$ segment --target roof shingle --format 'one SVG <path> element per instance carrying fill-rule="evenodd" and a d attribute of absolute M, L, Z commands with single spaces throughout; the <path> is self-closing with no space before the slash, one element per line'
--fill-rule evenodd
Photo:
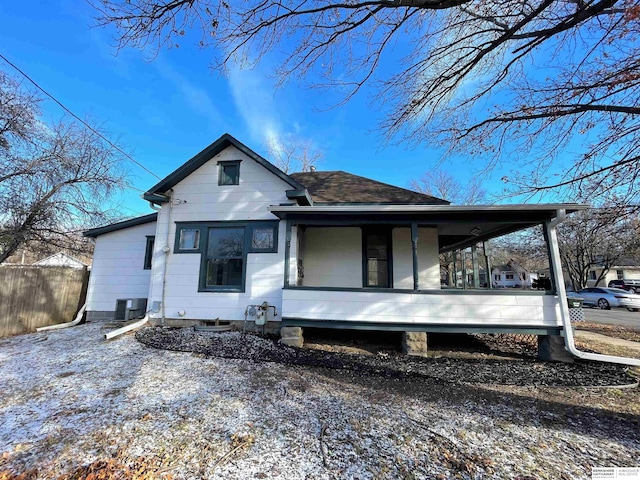
<path fill-rule="evenodd" d="M 313 172 L 303 172 L 293 173 L 289 175 L 296 181 L 305 186 L 315 203 L 346 204 L 361 203 L 384 204 L 435 205 L 447 205 L 451 203 L 439 198 L 398 187 L 342 171 L 317 171 Z"/>

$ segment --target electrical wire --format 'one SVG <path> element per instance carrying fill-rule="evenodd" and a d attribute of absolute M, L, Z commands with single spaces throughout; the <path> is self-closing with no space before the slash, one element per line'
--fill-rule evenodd
<path fill-rule="evenodd" d="M 64 110 L 74 118 L 83 124 L 87 128 L 135 164 L 148 173 L 160 180 L 162 180 L 162 178 L 150 170 L 116 145 L 81 118 L 74 113 L 51 94 L 45 90 L 27 74 L 14 64 L 7 59 L 4 55 L 0 53 L 0 58 L 10 66 L 16 70 L 38 89 L 57 104 Z"/>

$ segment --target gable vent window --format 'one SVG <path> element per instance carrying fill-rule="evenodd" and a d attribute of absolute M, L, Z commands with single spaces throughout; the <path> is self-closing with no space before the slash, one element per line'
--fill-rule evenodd
<path fill-rule="evenodd" d="M 222 161 L 218 162 L 219 167 L 218 184 L 221 185 L 239 185 L 240 167 L 240 161 L 238 160 L 236 161 Z"/>

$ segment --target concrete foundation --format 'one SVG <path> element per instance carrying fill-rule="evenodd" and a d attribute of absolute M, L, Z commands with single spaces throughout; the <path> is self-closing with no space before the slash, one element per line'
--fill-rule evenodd
<path fill-rule="evenodd" d="M 427 336 L 426 332 L 403 332 L 403 338 L 402 343 L 403 351 L 406 355 L 415 356 L 427 356 Z"/>
<path fill-rule="evenodd" d="M 115 311 L 86 311 L 86 318 L 87 322 L 104 322 L 113 321 L 115 317 Z"/>
<path fill-rule="evenodd" d="M 304 344 L 303 333 L 303 329 L 300 327 L 284 327 L 280 329 L 281 341 L 284 344 L 289 346 L 301 348 Z"/>
<path fill-rule="evenodd" d="M 163 324 L 162 318 L 152 318 L 148 321 L 150 325 L 157 326 L 162 325 L 172 327 L 210 326 L 214 324 L 213 322 L 207 322 L 197 319 L 175 318 L 166 318 Z M 268 334 L 279 334 L 281 322 L 270 321 L 264 326 L 264 332 Z M 229 323 L 233 331 L 243 331 L 245 325 L 244 321 L 231 320 L 219 320 L 223 323 Z M 261 326 L 256 326 L 254 322 L 248 321 L 246 324 L 246 331 L 253 333 L 262 333 L 263 327 Z"/>
<path fill-rule="evenodd" d="M 573 363 L 574 358 L 565 348 L 564 338 L 559 335 L 538 335 L 538 359 L 545 361 L 550 361 L 568 363 Z"/>

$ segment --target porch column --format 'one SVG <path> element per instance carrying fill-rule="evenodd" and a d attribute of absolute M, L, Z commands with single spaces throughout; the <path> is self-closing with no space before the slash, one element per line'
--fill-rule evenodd
<path fill-rule="evenodd" d="M 483 251 L 485 256 L 486 266 L 487 278 L 487 288 L 492 289 L 493 279 L 491 270 L 491 266 L 489 256 L 489 245 L 488 241 L 484 241 L 486 242 L 483 242 Z"/>
<path fill-rule="evenodd" d="M 461 263 L 462 279 L 462 283 L 463 289 L 467 289 L 467 280 L 466 261 L 467 257 L 466 256 L 466 248 L 460 251 L 461 255 Z"/>
<path fill-rule="evenodd" d="M 290 268 L 290 260 L 291 238 L 291 221 L 287 219 L 285 226 L 285 248 L 284 271 L 284 286 L 285 288 L 289 286 Z"/>
<path fill-rule="evenodd" d="M 480 286 L 479 273 L 479 264 L 477 254 L 477 245 L 473 245 L 471 248 L 472 261 L 473 269 L 473 274 L 474 288 L 479 288 Z"/>
<path fill-rule="evenodd" d="M 412 223 L 411 226 L 412 257 L 413 263 L 413 289 L 417 291 L 419 289 L 419 285 L 418 254 L 417 250 L 418 240 L 418 227 L 416 223 Z"/>

